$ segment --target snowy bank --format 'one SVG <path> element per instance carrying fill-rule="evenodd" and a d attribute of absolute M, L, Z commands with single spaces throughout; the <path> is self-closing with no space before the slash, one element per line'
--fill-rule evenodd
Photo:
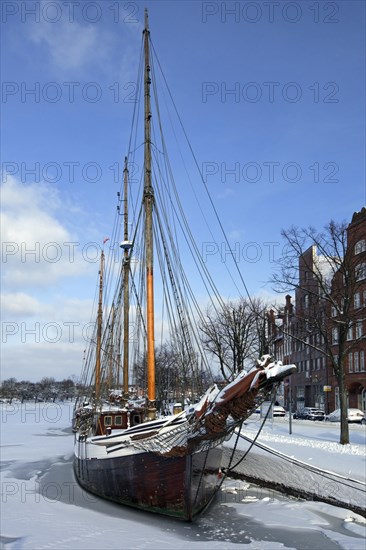
<path fill-rule="evenodd" d="M 339 424 L 298 420 L 292 423 L 292 434 L 289 434 L 288 419 L 275 419 L 266 423 L 248 455 L 243 458 L 255 437 L 261 425 L 261 420 L 252 416 L 243 426 L 238 441 L 234 435 L 227 445 L 225 456 L 225 466 L 232 468 L 232 476 L 242 478 L 258 484 L 309 500 L 318 500 L 339 506 L 342 506 L 366 516 L 366 501 L 365 482 L 366 460 L 365 456 L 366 428 L 360 425 L 350 425 L 350 445 L 341 445 L 336 441 L 339 437 Z M 236 445 L 236 451 L 230 464 L 231 450 Z"/>

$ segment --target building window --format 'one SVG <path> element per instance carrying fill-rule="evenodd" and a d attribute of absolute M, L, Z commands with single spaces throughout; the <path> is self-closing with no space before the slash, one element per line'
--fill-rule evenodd
<path fill-rule="evenodd" d="M 348 355 L 348 369 L 349 373 L 353 373 L 354 372 L 353 365 L 353 355 L 354 354 L 350 353 Z"/>
<path fill-rule="evenodd" d="M 339 328 L 336 327 L 332 328 L 332 342 L 333 344 L 337 344 L 338 342 L 338 329 Z"/>
<path fill-rule="evenodd" d="M 360 351 L 360 372 L 365 372 L 365 362 L 364 351 Z"/>
<path fill-rule="evenodd" d="M 363 333 L 362 326 L 362 321 L 357 321 L 356 324 L 356 339 L 361 338 Z"/>
<path fill-rule="evenodd" d="M 305 388 L 302 386 L 297 386 L 296 389 L 296 397 L 297 401 L 304 401 L 305 399 Z"/>
<path fill-rule="evenodd" d="M 355 269 L 356 279 L 358 281 L 366 279 L 366 264 L 365 262 L 361 262 L 363 263 L 358 264 Z"/>
<path fill-rule="evenodd" d="M 307 295 L 309 294 L 305 295 L 304 300 L 304 307 L 307 308 L 309 307 L 309 295 Z"/>
<path fill-rule="evenodd" d="M 104 419 L 104 425 L 107 426 L 111 426 L 112 424 L 112 416 L 105 416 Z"/>
<path fill-rule="evenodd" d="M 355 244 L 355 255 L 366 251 L 366 243 L 365 239 L 363 239 L 359 241 Z"/>
<path fill-rule="evenodd" d="M 331 315 L 332 317 L 336 317 L 337 315 L 337 308 L 334 306 L 332 306 L 331 309 Z"/>
<path fill-rule="evenodd" d="M 347 335 L 347 341 L 349 341 L 353 339 L 353 327 L 352 325 L 348 328 Z"/>
<path fill-rule="evenodd" d="M 115 425 L 117 426 L 121 426 L 122 424 L 122 417 L 121 415 L 117 415 L 115 418 Z"/>
<path fill-rule="evenodd" d="M 354 294 L 354 309 L 357 309 L 361 307 L 361 297 L 359 292 L 358 292 Z"/>
<path fill-rule="evenodd" d="M 354 372 L 359 372 L 359 354 L 358 352 L 354 352 Z"/>

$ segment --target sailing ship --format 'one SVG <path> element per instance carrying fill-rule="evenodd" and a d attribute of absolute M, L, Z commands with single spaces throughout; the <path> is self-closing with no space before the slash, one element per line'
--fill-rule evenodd
<path fill-rule="evenodd" d="M 151 57 L 151 42 L 146 10 L 140 70 L 143 94 L 144 160 L 140 194 L 133 207 L 129 199 L 131 184 L 129 168 L 134 162 L 134 153 L 141 147 L 131 131 L 129 151 L 124 163 L 123 189 L 119 192 L 113 241 L 121 234 L 121 261 L 102 251 L 97 290 L 97 321 L 94 334 L 84 359 L 84 373 L 81 382 L 82 393 L 76 403 L 73 425 L 75 434 L 74 467 L 76 477 L 83 488 L 104 498 L 140 509 L 191 521 L 208 506 L 222 483 L 221 464 L 223 443 L 264 400 L 269 398 L 282 380 L 296 370 L 295 365 L 283 365 L 265 355 L 251 368 L 237 372 L 232 381 L 221 389 L 215 384 L 207 385 L 208 362 L 198 337 L 201 312 L 181 262 L 182 253 L 177 242 L 178 233 L 183 232 L 191 250 L 198 252 L 188 224 L 182 212 L 180 199 L 172 176 L 165 139 L 161 132 L 158 146 L 157 130 L 161 130 L 159 102 L 155 99 L 158 127 L 152 131 L 151 85 L 155 91 L 154 75 L 157 69 Z M 196 266 L 209 288 L 213 289 L 212 298 L 220 304 L 220 296 L 199 254 Z M 131 363 L 140 374 L 139 383 L 146 377 L 147 391 L 141 395 L 129 384 Z M 157 351 L 156 297 L 162 298 L 162 306 L 158 320 L 161 346 Z M 161 279 L 160 288 L 156 282 L 156 263 L 160 269 Z M 133 120 L 137 125 L 138 108 L 135 104 Z M 89 379 L 91 391 L 88 395 L 86 389 Z M 133 212 L 133 224 L 128 216 Z M 146 365 L 146 375 L 140 373 Z M 163 159 L 164 169 L 159 163 Z"/>

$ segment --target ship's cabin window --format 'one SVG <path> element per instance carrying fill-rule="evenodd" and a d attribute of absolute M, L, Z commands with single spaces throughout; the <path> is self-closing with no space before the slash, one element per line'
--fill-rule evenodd
<path fill-rule="evenodd" d="M 107 426 L 111 426 L 112 424 L 112 416 L 105 416 L 104 419 L 104 425 Z"/>
<path fill-rule="evenodd" d="M 117 415 L 116 417 L 115 415 L 115 425 L 119 426 L 122 425 L 122 417 L 121 415 Z"/>
<path fill-rule="evenodd" d="M 133 415 L 133 417 L 132 421 L 133 425 L 139 424 L 141 422 L 140 415 Z"/>

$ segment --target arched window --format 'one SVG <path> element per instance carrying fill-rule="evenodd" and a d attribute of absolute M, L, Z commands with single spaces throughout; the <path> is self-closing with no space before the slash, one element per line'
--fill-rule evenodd
<path fill-rule="evenodd" d="M 365 239 L 361 239 L 363 240 L 359 240 L 355 245 L 354 251 L 355 255 L 359 254 L 360 253 L 365 252 L 366 248 L 366 243 Z"/>

